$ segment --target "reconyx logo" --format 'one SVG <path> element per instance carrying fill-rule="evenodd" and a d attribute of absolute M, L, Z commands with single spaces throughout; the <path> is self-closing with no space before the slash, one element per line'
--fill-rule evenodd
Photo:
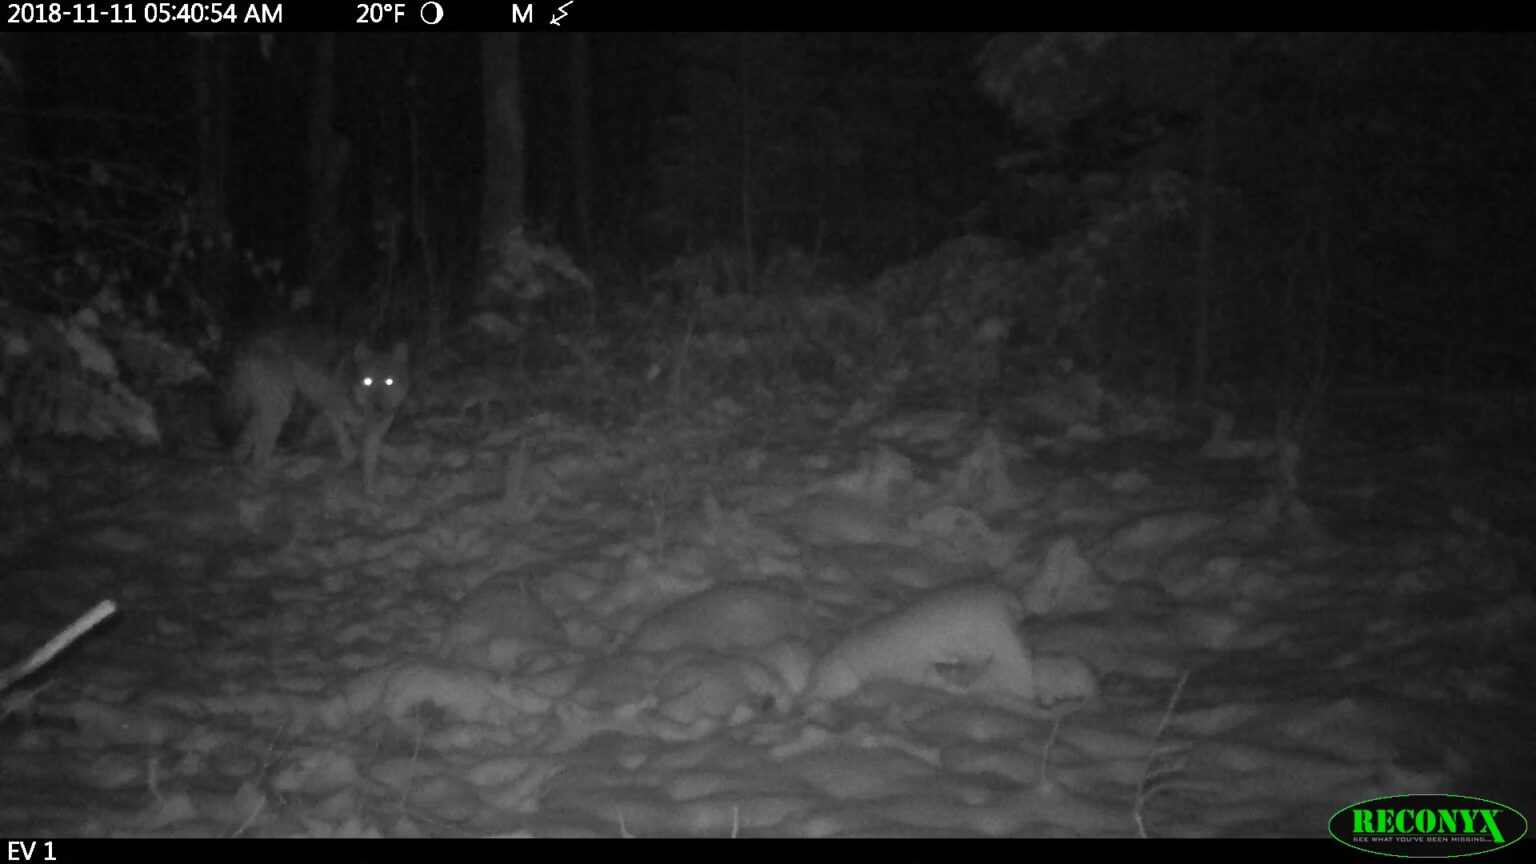
<path fill-rule="evenodd" d="M 1529 825 L 1526 818 L 1517 811 L 1496 802 L 1467 796 L 1435 794 L 1390 796 L 1357 803 L 1337 812 L 1329 821 L 1329 832 L 1342 843 L 1364 851 L 1397 857 L 1424 858 L 1452 858 L 1489 852 L 1508 846 L 1525 836 Z"/>

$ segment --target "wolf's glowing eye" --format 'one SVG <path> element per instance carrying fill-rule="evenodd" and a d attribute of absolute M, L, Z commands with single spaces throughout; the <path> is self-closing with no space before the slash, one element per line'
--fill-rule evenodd
<path fill-rule="evenodd" d="M 364 377 L 361 382 L 365 387 L 369 387 L 373 386 L 373 379 L 370 377 Z"/>
<path fill-rule="evenodd" d="M 386 387 L 392 387 L 394 382 L 392 378 L 386 378 L 383 382 Z"/>

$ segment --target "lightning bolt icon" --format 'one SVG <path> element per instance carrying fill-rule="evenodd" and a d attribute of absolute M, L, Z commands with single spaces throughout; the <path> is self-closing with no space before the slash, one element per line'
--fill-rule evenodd
<path fill-rule="evenodd" d="M 550 23 L 555 26 L 559 26 L 562 19 L 567 16 L 567 8 L 573 4 L 575 0 L 566 0 L 568 1 L 559 6 L 557 11 Z"/>

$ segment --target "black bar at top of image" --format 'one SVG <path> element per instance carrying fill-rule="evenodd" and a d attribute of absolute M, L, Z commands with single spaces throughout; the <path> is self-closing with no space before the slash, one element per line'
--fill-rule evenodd
<path fill-rule="evenodd" d="M 445 31 L 567 32 L 746 31 L 820 31 L 949 30 L 966 21 L 932 15 L 930 7 L 871 7 L 866 4 L 775 0 L 746 4 L 723 2 L 704 3 L 643 0 L 378 0 L 369 3 L 358 0 L 137 0 L 67 0 L 35 2 L 0 0 L 0 32 L 22 30 L 108 32 L 157 31 L 222 32 L 347 31 L 354 32 Z"/>

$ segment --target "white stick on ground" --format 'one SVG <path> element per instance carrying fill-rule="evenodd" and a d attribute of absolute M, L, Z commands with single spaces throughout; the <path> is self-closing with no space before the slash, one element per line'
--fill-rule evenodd
<path fill-rule="evenodd" d="M 99 603 L 69 626 L 52 638 L 23 661 L 0 672 L 0 692 L 7 690 L 14 682 L 30 674 L 48 662 L 56 655 L 86 632 L 117 611 L 115 603 L 109 599 Z"/>

